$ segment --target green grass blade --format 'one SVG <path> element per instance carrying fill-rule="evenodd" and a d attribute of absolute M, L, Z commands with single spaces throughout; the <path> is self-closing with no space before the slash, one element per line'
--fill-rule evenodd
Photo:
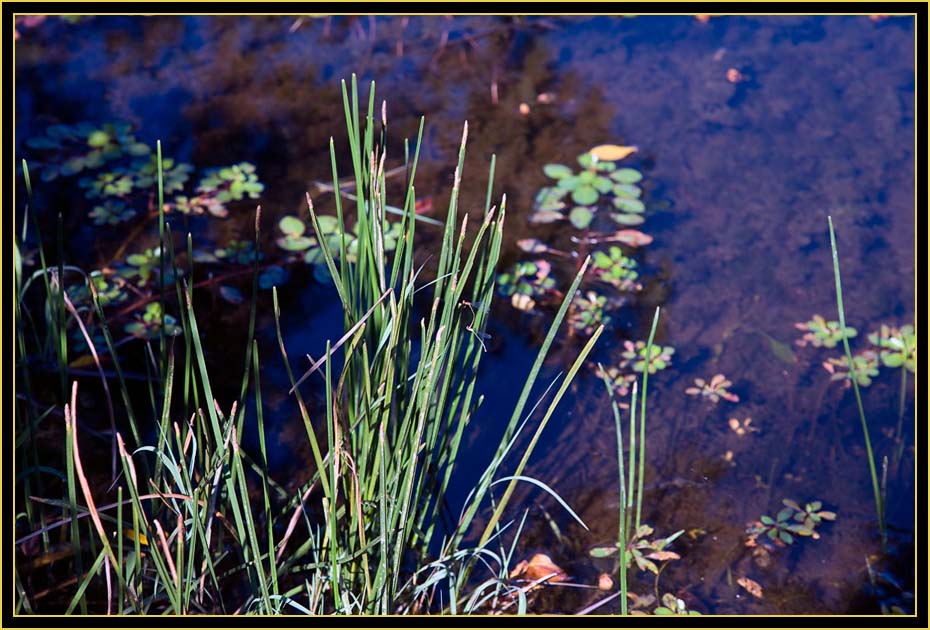
<path fill-rule="evenodd" d="M 868 425 L 857 380 L 851 373 L 850 378 L 853 387 L 863 433 L 871 479 L 880 532 L 884 543 L 887 534 L 884 519 L 884 509 Z M 835 281 L 836 299 L 840 327 L 844 350 L 850 369 L 852 369 L 853 361 L 848 339 L 846 332 L 845 313 L 843 303 L 842 290 L 838 252 L 832 218 L 828 215 L 828 222 L 830 237 L 832 258 Z"/>

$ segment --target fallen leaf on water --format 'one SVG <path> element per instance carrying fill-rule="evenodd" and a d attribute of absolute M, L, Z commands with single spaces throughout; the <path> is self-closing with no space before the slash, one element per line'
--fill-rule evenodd
<path fill-rule="evenodd" d="M 608 144 L 599 145 L 590 150 L 590 153 L 599 160 L 604 161 L 616 161 L 621 160 L 637 151 L 639 147 L 633 146 L 625 146 Z"/>
<path fill-rule="evenodd" d="M 763 596 L 763 589 L 759 583 L 747 577 L 741 577 L 737 579 L 737 583 L 753 596 L 761 599 Z"/>
<path fill-rule="evenodd" d="M 531 557 L 530 561 L 522 561 L 512 570 L 509 576 L 511 579 L 518 578 L 524 579 L 530 581 L 544 580 L 554 582 L 559 582 L 567 580 L 568 576 L 561 568 L 554 564 L 550 557 L 545 554 L 537 553 Z"/>

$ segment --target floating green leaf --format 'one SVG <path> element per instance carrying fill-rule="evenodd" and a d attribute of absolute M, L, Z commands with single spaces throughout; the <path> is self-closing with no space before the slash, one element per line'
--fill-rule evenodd
<path fill-rule="evenodd" d="M 578 229 L 584 229 L 588 228 L 594 218 L 594 214 L 591 208 L 584 206 L 576 206 L 570 211 L 569 218 L 570 222 Z"/>

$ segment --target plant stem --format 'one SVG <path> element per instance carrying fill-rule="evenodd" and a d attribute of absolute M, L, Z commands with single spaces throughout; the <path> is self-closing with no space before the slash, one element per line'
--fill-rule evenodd
<path fill-rule="evenodd" d="M 879 527 L 884 548 L 887 539 L 884 518 L 882 499 L 868 427 L 858 383 L 854 376 L 850 374 L 859 413 L 867 454 Z M 835 281 L 836 294 L 839 322 L 845 354 L 851 369 L 853 362 L 846 329 L 845 316 L 843 304 L 840 270 L 835 234 L 832 221 L 832 217 L 828 216 L 828 221 Z"/>

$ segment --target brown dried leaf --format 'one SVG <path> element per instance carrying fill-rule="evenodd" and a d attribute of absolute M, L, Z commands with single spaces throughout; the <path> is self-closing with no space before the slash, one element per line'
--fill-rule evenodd
<path fill-rule="evenodd" d="M 554 564 L 550 557 L 545 554 L 537 553 L 531 557 L 529 561 L 524 561 L 518 564 L 510 574 L 510 578 L 521 578 L 530 581 L 546 580 L 552 582 L 559 582 L 568 580 L 568 576 L 561 568 Z"/>
<path fill-rule="evenodd" d="M 763 596 L 763 589 L 759 583 L 747 577 L 739 577 L 736 582 L 753 596 L 761 599 Z"/>

